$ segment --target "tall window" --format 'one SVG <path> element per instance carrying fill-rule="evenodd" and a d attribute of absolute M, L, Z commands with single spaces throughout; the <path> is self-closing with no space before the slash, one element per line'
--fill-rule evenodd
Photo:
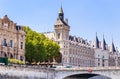
<path fill-rule="evenodd" d="M 21 42 L 20 48 L 23 49 L 23 42 Z"/>
<path fill-rule="evenodd" d="M 21 41 L 23 39 L 23 35 L 21 35 Z"/>
<path fill-rule="evenodd" d="M 60 33 L 58 33 L 58 39 L 60 39 Z"/>
<path fill-rule="evenodd" d="M 3 44 L 5 46 L 7 46 L 6 39 L 4 37 Z"/>
<path fill-rule="evenodd" d="M 20 56 L 20 60 L 23 61 L 23 56 Z"/>
<path fill-rule="evenodd" d="M 12 47 L 13 43 L 12 39 L 11 41 L 10 39 L 10 47 Z"/>
<path fill-rule="evenodd" d="M 98 63 L 98 66 L 100 66 L 100 63 Z"/>

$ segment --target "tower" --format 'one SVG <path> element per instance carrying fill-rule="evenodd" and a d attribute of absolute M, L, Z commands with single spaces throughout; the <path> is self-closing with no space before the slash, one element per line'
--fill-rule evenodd
<path fill-rule="evenodd" d="M 55 25 L 54 24 L 55 36 L 55 41 L 60 42 L 58 41 L 68 40 L 69 39 L 69 35 L 70 27 L 68 24 L 68 19 L 64 20 L 64 13 L 62 7 L 62 5 L 59 11 L 58 17 Z"/>
<path fill-rule="evenodd" d="M 69 53 L 68 47 L 69 43 L 68 44 L 69 36 L 70 26 L 68 24 L 68 19 L 64 20 L 64 13 L 62 7 L 62 5 L 59 11 L 57 20 L 54 26 L 55 35 L 54 33 L 55 37 L 55 41 L 60 45 L 60 52 L 62 56 L 61 60 L 61 64 L 65 65 L 63 64 L 68 63 L 69 63 L 68 53 Z"/>

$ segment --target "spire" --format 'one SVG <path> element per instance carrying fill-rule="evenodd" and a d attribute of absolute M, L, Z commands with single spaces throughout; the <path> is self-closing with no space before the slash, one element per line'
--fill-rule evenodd
<path fill-rule="evenodd" d="M 64 13 L 62 8 L 62 4 L 61 2 L 61 7 L 59 11 L 59 17 L 63 22 L 64 18 Z"/>
<path fill-rule="evenodd" d="M 113 42 L 113 38 L 112 40 L 111 51 L 112 52 L 116 52 L 115 47 Z"/>
<path fill-rule="evenodd" d="M 59 13 L 65 14 L 64 13 L 62 7 L 62 0 L 61 1 L 61 7 L 59 11 Z"/>
<path fill-rule="evenodd" d="M 95 42 L 94 46 L 95 44 L 95 48 L 99 48 L 99 41 L 97 35 L 97 31 L 96 33 Z"/>
<path fill-rule="evenodd" d="M 59 11 L 59 14 L 64 14 L 62 7 L 62 4 L 61 7 Z"/>
<path fill-rule="evenodd" d="M 102 47 L 103 50 L 106 50 L 106 43 L 104 37 L 104 33 L 103 36 Z"/>

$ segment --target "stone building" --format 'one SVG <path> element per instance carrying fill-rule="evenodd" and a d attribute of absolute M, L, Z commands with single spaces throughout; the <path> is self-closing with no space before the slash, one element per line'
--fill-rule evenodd
<path fill-rule="evenodd" d="M 25 61 L 25 36 L 26 34 L 24 30 L 23 31 L 23 27 L 18 25 L 12 21 L 6 16 L 8 15 L 6 15 L 2 18 L 0 18 L 0 57 L 5 57 L 18 59 L 24 61 Z"/>
<path fill-rule="evenodd" d="M 93 46 L 95 53 L 95 66 L 108 66 L 109 53 L 108 49 L 109 51 L 108 46 L 109 45 L 107 45 L 105 40 L 103 35 L 103 39 L 102 42 L 100 42 L 97 36 L 97 33 L 95 39 Z"/>
<path fill-rule="evenodd" d="M 60 52 L 62 57 L 61 60 L 61 64 L 64 65 L 80 66 L 85 67 L 91 67 L 89 66 L 93 67 L 94 66 L 99 67 L 116 66 L 120 66 L 120 56 L 119 52 L 115 47 L 113 41 L 112 44 L 109 46 L 106 42 L 103 34 L 103 40 L 101 41 L 100 42 L 96 33 L 96 36 L 94 42 L 92 42 L 85 40 L 80 37 L 73 36 L 69 35 L 70 29 L 69 22 L 68 24 L 68 19 L 65 19 L 64 21 L 64 13 L 62 7 L 61 7 L 59 12 L 57 20 L 54 26 L 54 32 L 48 32 L 44 33 L 46 37 L 47 37 L 52 40 L 57 42 L 60 46 Z"/>
<path fill-rule="evenodd" d="M 100 42 L 97 36 L 97 33 L 95 39 L 93 46 L 95 53 L 95 66 L 101 66 L 99 67 L 110 66 L 120 66 L 120 62 L 119 64 L 120 60 L 119 59 L 120 55 L 119 52 L 115 47 L 113 41 L 112 43 L 109 47 L 108 44 L 107 45 L 104 37 L 103 35 L 103 39 L 101 43 L 101 40 Z"/>
<path fill-rule="evenodd" d="M 57 20 L 54 26 L 54 32 L 50 32 L 44 33 L 46 36 L 47 37 L 54 41 L 56 41 L 60 46 L 60 52 L 62 56 L 61 60 L 61 64 L 64 65 L 80 66 L 86 67 L 95 66 L 94 57 L 94 51 L 91 47 L 91 46 L 90 42 L 79 37 L 69 35 L 70 29 L 70 27 L 68 23 L 68 19 L 64 20 L 64 13 L 62 7 L 61 7 L 59 12 Z"/>

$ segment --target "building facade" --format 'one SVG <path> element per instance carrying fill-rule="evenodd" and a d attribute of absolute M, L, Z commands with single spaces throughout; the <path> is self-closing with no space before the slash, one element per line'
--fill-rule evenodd
<path fill-rule="evenodd" d="M 113 41 L 112 43 L 109 47 L 108 43 L 107 45 L 106 42 L 103 34 L 103 40 L 101 41 L 100 42 L 96 33 L 96 35 L 95 40 L 93 42 L 85 40 L 80 37 L 72 36 L 69 34 L 70 30 L 70 27 L 68 23 L 68 19 L 64 20 L 64 13 L 62 7 L 61 7 L 59 12 L 57 20 L 54 26 L 54 32 L 50 32 L 44 33 L 46 37 L 47 37 L 52 40 L 57 42 L 60 46 L 60 52 L 62 56 L 61 60 L 61 64 L 64 65 L 80 66 L 83 67 L 95 67 L 93 66 L 99 67 L 116 66 L 120 66 L 120 56 L 119 52 L 115 47 Z"/>
<path fill-rule="evenodd" d="M 95 40 L 93 46 L 94 52 L 95 50 L 95 56 L 94 54 L 95 60 L 95 66 L 101 66 L 99 67 L 110 66 L 120 66 L 120 62 L 119 64 L 120 61 L 119 56 L 120 58 L 119 50 L 118 52 L 117 47 L 116 49 L 112 40 L 112 44 L 110 45 L 106 44 L 106 42 L 104 37 L 103 35 L 103 40 L 101 41 L 100 42 L 96 33 L 96 35 Z"/>
<path fill-rule="evenodd" d="M 24 31 L 22 26 L 16 25 L 16 23 L 15 23 L 8 18 L 6 14 L 3 18 L 0 18 L 0 57 L 14 58 L 17 59 L 24 61 L 25 61 L 25 35 L 26 35 L 25 31 Z"/>
<path fill-rule="evenodd" d="M 94 51 L 91 47 L 91 46 L 90 42 L 79 37 L 69 35 L 70 29 L 70 27 L 68 23 L 68 19 L 64 20 L 64 13 L 62 7 L 61 7 L 59 12 L 57 20 L 54 26 L 54 32 L 50 32 L 44 33 L 46 36 L 47 37 L 54 41 L 56 41 L 60 46 L 60 52 L 62 55 L 61 61 L 61 65 L 70 65 L 75 66 L 90 67 L 95 66 L 94 55 L 95 52 Z"/>

